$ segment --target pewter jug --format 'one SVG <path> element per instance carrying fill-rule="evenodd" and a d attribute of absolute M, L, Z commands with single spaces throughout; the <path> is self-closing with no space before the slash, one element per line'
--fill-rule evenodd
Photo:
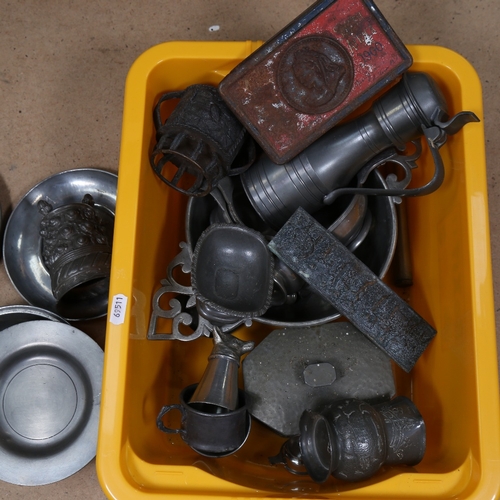
<path fill-rule="evenodd" d="M 397 193 L 386 190 L 387 195 L 409 195 L 426 194 L 438 188 L 444 178 L 438 150 L 444 143 L 448 134 L 456 133 L 467 121 L 478 121 L 476 116 L 468 111 L 460 113 L 447 122 L 447 103 L 437 84 L 427 73 L 405 73 L 400 82 L 375 101 L 370 109 L 354 120 L 333 128 L 289 162 L 283 165 L 274 163 L 264 155 L 242 175 L 242 183 L 246 193 L 255 210 L 265 222 L 275 229 L 279 229 L 299 206 L 312 214 L 332 200 L 328 197 L 332 192 L 347 185 L 365 165 L 382 152 L 392 147 L 402 151 L 411 142 L 425 135 L 432 150 L 437 172 L 430 187 L 404 191 L 411 179 L 411 168 L 416 167 L 411 156 L 408 164 L 400 163 L 406 171 L 405 179 L 391 187 L 397 187 Z M 360 192 L 352 188 L 349 192 Z"/>

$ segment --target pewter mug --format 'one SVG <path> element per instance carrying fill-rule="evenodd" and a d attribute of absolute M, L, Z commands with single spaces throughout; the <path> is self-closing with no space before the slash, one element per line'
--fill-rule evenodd
<path fill-rule="evenodd" d="M 198 384 L 193 384 L 183 389 L 180 395 L 180 404 L 167 405 L 162 408 L 157 418 L 157 426 L 163 432 L 171 434 L 180 434 L 181 438 L 194 450 L 201 455 L 213 458 L 218 458 L 230 455 L 242 447 L 250 432 L 251 419 L 246 408 L 243 391 L 239 390 L 239 407 L 232 412 L 213 405 L 205 404 L 188 403 L 196 389 Z M 162 420 L 165 415 L 172 410 L 177 410 L 181 412 L 181 426 L 177 429 L 168 428 Z"/>
<path fill-rule="evenodd" d="M 194 84 L 180 92 L 168 92 L 161 97 L 156 106 L 153 115 L 157 142 L 150 158 L 151 166 L 158 177 L 169 186 L 185 194 L 192 196 L 206 196 L 225 175 L 236 175 L 244 171 L 255 160 L 255 145 L 244 128 L 222 100 L 216 88 L 209 85 Z M 172 99 L 180 99 L 178 103 L 166 121 L 162 121 L 161 112 L 162 103 Z M 169 163 L 177 168 L 172 178 L 167 174 Z"/>

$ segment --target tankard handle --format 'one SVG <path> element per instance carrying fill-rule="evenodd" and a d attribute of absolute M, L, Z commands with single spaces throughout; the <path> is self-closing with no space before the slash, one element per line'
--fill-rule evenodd
<path fill-rule="evenodd" d="M 176 409 L 180 411 L 182 416 L 181 425 L 185 418 L 185 412 L 183 407 L 179 404 L 169 405 L 163 406 L 160 412 L 157 417 L 157 421 L 156 421 L 158 429 L 165 433 L 174 434 L 179 434 L 183 430 L 182 428 L 176 429 L 172 429 L 166 426 L 165 425 L 162 420 L 165 415 L 170 411 Z"/>
<path fill-rule="evenodd" d="M 163 103 L 168 100 L 173 99 L 180 99 L 184 94 L 186 90 L 180 91 L 175 91 L 167 93 L 161 96 L 154 109 L 153 114 L 153 120 L 155 127 L 157 133 L 163 125 L 161 117 L 161 108 Z"/>
<path fill-rule="evenodd" d="M 377 155 L 361 169 L 358 175 L 363 182 L 372 170 L 386 163 L 397 163 L 405 169 L 405 178 L 399 182 L 396 175 L 390 174 L 386 177 L 387 189 L 359 188 L 339 188 L 332 191 L 323 198 L 323 202 L 327 205 L 331 204 L 340 196 L 346 194 L 355 194 L 393 196 L 395 203 L 401 203 L 401 197 L 420 196 L 430 194 L 439 188 L 443 182 L 445 173 L 444 166 L 439 150 L 445 143 L 448 135 L 452 135 L 458 132 L 467 123 L 481 121 L 474 113 L 467 111 L 461 112 L 445 122 L 442 110 L 437 109 L 432 119 L 434 125 L 429 127 L 422 125 L 422 131 L 430 151 L 436 169 L 432 178 L 426 185 L 415 188 L 407 188 L 412 176 L 411 172 L 417 166 L 415 160 L 419 158 L 422 150 L 420 140 L 412 142 L 417 150 L 411 155 L 407 156 L 399 154 L 395 148 L 388 148 Z"/>

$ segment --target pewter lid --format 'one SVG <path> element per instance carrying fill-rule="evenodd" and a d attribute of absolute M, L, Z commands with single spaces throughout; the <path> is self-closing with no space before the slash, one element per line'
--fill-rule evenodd
<path fill-rule="evenodd" d="M 409 99 L 407 103 L 411 108 L 415 114 L 417 114 L 426 126 L 429 127 L 433 125 L 433 120 L 436 115 L 436 110 L 441 110 L 446 114 L 448 109 L 446 100 L 441 90 L 434 79 L 429 74 L 421 72 L 408 72 L 403 75 L 403 83 Z"/>

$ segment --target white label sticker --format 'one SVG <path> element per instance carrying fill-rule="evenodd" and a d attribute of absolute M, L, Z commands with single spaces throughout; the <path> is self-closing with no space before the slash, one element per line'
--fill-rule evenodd
<path fill-rule="evenodd" d="M 127 307 L 128 297 L 122 294 L 118 294 L 113 296 L 112 306 L 110 314 L 110 320 L 109 318 L 110 323 L 117 325 L 123 324 L 125 320 L 126 311 Z"/>

